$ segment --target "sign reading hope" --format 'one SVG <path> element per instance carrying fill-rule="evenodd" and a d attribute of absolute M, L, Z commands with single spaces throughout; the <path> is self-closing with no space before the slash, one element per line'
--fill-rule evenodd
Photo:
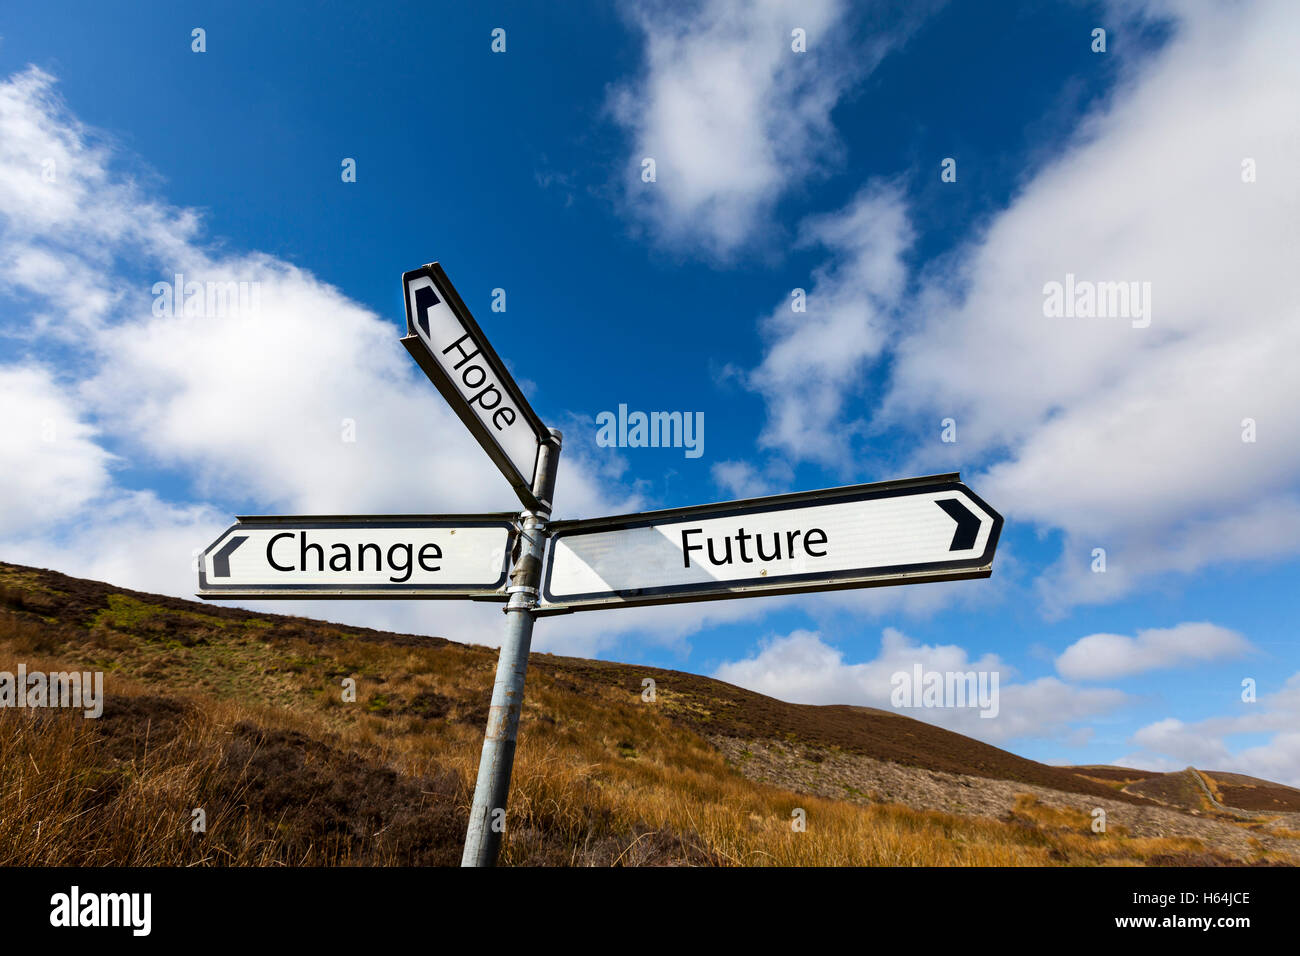
<path fill-rule="evenodd" d="M 401 341 L 510 481 L 525 503 L 534 506 L 531 489 L 540 445 L 551 441 L 549 431 L 534 412 L 483 333 L 436 263 L 404 274 L 407 305 L 408 335 Z"/>
<path fill-rule="evenodd" d="M 478 405 L 485 411 L 492 411 L 491 422 L 499 432 L 513 424 L 517 417 L 516 411 L 508 405 L 502 407 L 503 395 L 497 385 L 490 382 L 488 372 L 481 364 L 470 364 L 473 359 L 482 354 L 478 348 L 466 352 L 466 344 L 473 345 L 467 332 L 441 352 L 445 357 L 454 350 L 460 355 L 459 360 L 453 359 L 452 368 L 459 373 L 459 381 L 467 388 L 466 399 L 470 406 Z"/>

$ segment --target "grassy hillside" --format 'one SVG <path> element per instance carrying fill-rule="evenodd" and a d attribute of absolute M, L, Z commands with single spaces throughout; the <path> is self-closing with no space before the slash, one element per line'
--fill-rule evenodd
<path fill-rule="evenodd" d="M 16 565 L 0 564 L 0 670 L 103 670 L 108 700 L 98 721 L 60 710 L 0 710 L 0 864 L 388 864 L 449 865 L 458 863 L 495 664 L 491 649 L 148 595 Z M 503 862 L 511 864 L 990 865 L 1292 862 L 1287 837 L 1255 829 L 1226 844 L 1162 824 L 1145 832 L 1119 824 L 1095 835 L 1085 808 L 1099 802 L 1148 814 L 1188 817 L 1129 792 L 1097 770 L 1051 768 L 901 716 L 862 708 L 794 706 L 692 674 L 534 654 L 524 708 Z M 822 768 L 869 766 L 1004 794 L 1006 808 L 995 815 L 971 816 L 918 809 L 832 781 Z M 797 764 L 802 775 L 786 784 L 745 757 L 757 749 Z M 1287 788 L 1259 790 L 1249 778 L 1225 779 L 1223 789 L 1276 799 Z M 640 698 L 644 676 L 658 683 L 653 704 Z M 343 702 L 343 681 L 356 680 L 356 702 Z M 206 833 L 192 830 L 195 809 L 206 814 Z M 806 817 L 806 831 L 791 828 L 797 809 Z"/>

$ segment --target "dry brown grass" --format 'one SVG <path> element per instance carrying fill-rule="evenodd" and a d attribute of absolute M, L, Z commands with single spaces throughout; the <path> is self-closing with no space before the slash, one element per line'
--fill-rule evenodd
<path fill-rule="evenodd" d="M 1220 805 L 1224 804 L 1223 794 L 1220 789 L 1216 781 L 1208 774 L 1193 768 L 1191 771 L 1206 787 L 1213 799 Z"/>
<path fill-rule="evenodd" d="M 74 626 L 47 612 L 63 599 L 0 576 L 9 591 L 0 610 L 0 669 L 61 670 L 94 666 L 108 671 L 107 696 L 117 709 L 98 722 L 65 713 L 0 711 L 0 864 L 216 865 L 457 863 L 494 669 L 494 652 L 439 642 L 390 645 L 326 625 L 268 623 L 253 617 L 157 609 L 135 598 L 111 600 Z M 866 806 L 802 795 L 746 780 L 702 736 L 616 683 L 576 685 L 541 668 L 529 675 L 502 862 L 513 864 L 612 865 L 1132 865 L 1205 853 L 1198 841 L 1133 839 L 1121 830 L 1093 835 L 1087 815 L 1023 799 L 1006 820 L 974 819 L 880 803 Z M 194 807 L 207 809 L 207 834 L 195 835 L 189 827 Z M 357 702 L 343 703 L 340 691 L 345 676 L 357 681 Z M 792 828 L 795 810 L 803 810 L 807 830 Z"/>
<path fill-rule="evenodd" d="M 219 863 L 260 865 L 279 861 L 273 833 L 255 833 L 247 816 L 238 812 L 239 788 L 221 768 L 222 730 L 232 722 L 232 708 L 214 701 L 198 718 L 184 721 L 177 733 L 141 738 L 139 760 L 106 761 L 102 738 L 81 715 L 43 711 L 6 712 L 0 722 L 0 865 L 161 865 Z M 209 807 L 208 830 L 219 837 L 197 847 L 190 828 L 193 808 Z M 66 666 L 55 660 L 26 660 L 29 670 L 62 670 Z M 108 692 L 128 696 L 137 689 L 115 680 Z M 219 788 L 227 798 L 214 808 L 211 795 Z"/>

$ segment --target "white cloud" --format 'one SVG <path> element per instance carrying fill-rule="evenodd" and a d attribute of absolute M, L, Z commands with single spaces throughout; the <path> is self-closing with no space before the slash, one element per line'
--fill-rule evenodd
<path fill-rule="evenodd" d="M 140 457 L 186 470 L 202 495 L 228 502 L 256 501 L 260 506 L 300 513 L 446 512 L 511 509 L 513 494 L 431 386 L 412 372 L 413 364 L 397 342 L 398 329 L 305 272 L 259 257 L 226 260 L 193 275 L 261 283 L 260 310 L 253 314 L 221 317 L 177 317 L 135 313 L 101 332 L 98 340 L 102 362 L 99 372 L 83 384 L 82 393 Z"/>
<path fill-rule="evenodd" d="M 907 271 L 901 258 L 913 239 L 898 186 L 879 182 L 864 189 L 842 213 L 810 219 L 801 230 L 801 243 L 829 249 L 832 258 L 816 270 L 805 302 L 807 312 L 796 312 L 793 296 L 762 321 L 761 331 L 768 343 L 763 362 L 748 376 L 748 385 L 763 396 L 769 414 L 759 442 L 763 448 L 831 467 L 844 466 L 853 433 L 861 429 L 861 422 L 844 421 L 844 408 L 864 384 L 864 369 L 887 345 L 891 313 L 903 291 Z"/>
<path fill-rule="evenodd" d="M 930 670 L 999 670 L 1002 666 L 996 655 L 986 655 L 977 661 L 970 661 L 965 650 L 955 645 L 918 645 L 893 627 L 883 630 L 879 655 L 870 661 L 850 664 L 846 662 L 842 651 L 824 642 L 819 633 L 803 629 L 769 639 L 753 657 L 721 664 L 713 675 L 722 680 L 795 703 L 820 704 L 853 704 L 889 708 L 890 677 L 899 670 L 910 670 L 917 661 Z"/>
<path fill-rule="evenodd" d="M 0 364 L 0 400 L 11 428 L 0 469 L 0 547 L 6 560 L 35 564 L 143 590 L 190 596 L 195 585 L 192 552 L 210 543 L 236 513 L 440 513 L 519 509 L 508 486 L 400 346 L 398 327 L 307 272 L 268 255 L 226 251 L 205 239 L 194 211 L 172 207 L 145 191 L 148 172 L 122 173 L 133 160 L 78 122 L 57 96 L 53 77 L 31 68 L 0 84 L 0 292 L 7 302 L 0 334 L 23 347 Z M 499 642 L 501 616 L 494 606 L 449 602 L 307 602 L 253 605 L 265 609 L 488 643 Z M 181 272 L 191 281 L 260 283 L 257 311 L 198 316 L 155 314 L 153 285 Z M 592 466 L 580 449 L 562 460 L 556 517 L 629 511 L 640 503 Z M 594 652 L 645 625 L 636 616 L 539 625 L 539 646 Z M 697 613 L 647 640 L 677 641 L 709 618 Z M 128 486 L 161 475 L 175 500 Z M 62 376 L 57 382 L 30 354 L 57 360 Z M 345 418 L 355 425 L 355 442 L 343 441 Z M 42 173 L 52 158 L 53 180 Z"/>
<path fill-rule="evenodd" d="M 126 259 L 139 256 L 181 265 L 197 252 L 191 244 L 198 231 L 198 218 L 194 211 L 170 207 L 146 196 L 138 185 L 141 174 L 128 174 L 113 167 L 125 158 L 96 132 L 85 127 L 64 108 L 56 93 L 53 77 L 33 66 L 0 83 L 0 155 L 6 171 L 0 186 L 0 291 L 44 300 L 45 308 L 33 308 L 22 328 L 6 328 L 6 335 L 47 335 L 71 341 L 104 322 L 125 291 L 107 275 Z"/>
<path fill-rule="evenodd" d="M 878 656 L 859 663 L 848 663 L 842 651 L 826 643 L 818 633 L 805 630 L 770 639 L 751 657 L 721 664 L 713 676 L 733 684 L 796 703 L 859 705 L 889 710 L 996 744 L 1024 738 L 1078 739 L 1078 729 L 1071 724 L 1112 710 L 1124 703 L 1126 695 L 1111 689 L 1074 687 L 1050 676 L 1016 684 L 1010 680 L 1015 672 L 992 653 L 974 659 L 959 645 L 920 645 L 892 627 L 884 629 Z M 985 718 L 973 707 L 892 707 L 892 677 L 898 673 L 912 674 L 918 664 L 924 672 L 957 673 L 979 672 L 998 673 L 998 703 L 996 716 Z"/>
<path fill-rule="evenodd" d="M 803 333 L 797 327 L 777 336 L 752 380 L 770 406 L 763 442 L 797 459 L 852 466 L 858 409 L 869 435 L 894 429 L 913 437 L 915 450 L 899 468 L 913 474 L 990 463 L 971 483 L 1010 519 L 1064 531 L 1062 559 L 1039 582 L 1044 604 L 1054 614 L 1080 602 L 1113 600 L 1164 571 L 1191 572 L 1220 561 L 1295 554 L 1300 533 L 1300 380 L 1291 369 L 1300 347 L 1292 272 L 1300 235 L 1300 183 L 1292 174 L 1300 127 L 1291 92 L 1300 84 L 1300 15 L 1289 2 L 1178 5 L 1168 7 L 1174 32 L 1165 47 L 1124 62 L 1124 80 L 1050 163 L 961 250 L 922 272 L 916 297 L 884 309 L 855 304 L 836 326 L 845 342 L 841 372 L 814 364 L 811 380 L 799 378 L 802 356 L 784 357 Z M 1151 325 L 1135 329 L 1130 319 L 1045 318 L 1043 287 L 1069 274 L 1085 280 L 1151 282 Z M 864 366 L 876 356 L 889 356 L 887 394 L 873 412 L 855 403 Z M 851 271 L 891 289 L 895 263 L 887 256 L 857 263 L 813 287 L 839 292 Z M 879 236 L 882 215 L 862 217 L 846 235 Z M 947 416 L 957 420 L 959 444 L 941 444 L 937 423 Z M 1087 557 L 1095 546 L 1107 548 L 1109 572 L 1091 574 Z M 1242 442 L 1242 421 L 1256 420 L 1258 441 Z M 1259 181 L 1242 182 L 1244 158 L 1255 160 Z M 886 236 L 906 237 L 906 218 Z"/>
<path fill-rule="evenodd" d="M 166 502 L 150 491 L 128 491 L 114 487 L 95 500 L 94 505 L 76 512 L 71 521 L 45 526 L 25 535 L 6 535 L 3 542 L 5 560 L 144 591 L 191 597 L 196 583 L 194 553 L 211 542 L 231 523 L 231 517 L 204 503 L 180 504 Z M 294 608 L 281 608 L 279 613 L 297 613 Z"/>
<path fill-rule="evenodd" d="M 1135 637 L 1102 633 L 1086 636 L 1071 644 L 1056 660 L 1056 669 L 1061 676 L 1070 680 L 1099 680 L 1119 678 L 1190 663 L 1244 655 L 1252 649 L 1250 643 L 1237 632 L 1206 622 L 1187 622 L 1168 628 L 1152 628 L 1138 631 Z"/>
<path fill-rule="evenodd" d="M 1191 765 L 1202 769 L 1241 773 L 1300 787 L 1300 718 L 1300 672 L 1290 676 L 1278 692 L 1262 696 L 1254 703 L 1240 703 L 1237 714 L 1190 722 L 1171 717 L 1154 722 L 1138 730 L 1131 739 L 1140 749 L 1116 761 L 1119 765 L 1172 771 Z M 1234 746 L 1233 738 L 1245 735 L 1266 735 L 1265 742 Z"/>
<path fill-rule="evenodd" d="M 732 460 L 719 461 L 713 465 L 710 472 L 713 482 L 731 496 L 737 498 L 757 497 L 787 492 L 794 477 L 793 469 L 782 460 L 774 458 L 768 460 L 761 470 L 748 461 Z"/>
<path fill-rule="evenodd" d="M 75 401 L 60 388 L 46 369 L 38 366 L 0 366 L 0 409 L 4 410 L 6 433 L 0 453 L 0 534 L 14 534 L 39 528 L 77 513 L 87 503 L 109 487 L 111 456 L 95 442 L 96 429 L 84 422 Z"/>
<path fill-rule="evenodd" d="M 830 112 L 851 82 L 872 70 L 889 49 L 901 42 L 923 11 L 911 10 L 905 22 L 883 27 L 879 8 L 871 36 L 855 37 L 851 53 L 847 48 L 849 5 L 841 0 L 701 0 L 686 7 L 660 3 L 626 8 L 645 39 L 645 72 L 634 81 L 617 88 L 611 98 L 612 113 L 632 135 L 633 152 L 628 161 L 626 200 L 666 243 L 696 245 L 723 257 L 750 243 L 784 193 L 833 164 L 840 154 Z M 807 53 L 792 51 L 792 32 L 797 27 L 807 32 Z M 642 160 L 655 159 L 656 182 L 641 182 Z"/>

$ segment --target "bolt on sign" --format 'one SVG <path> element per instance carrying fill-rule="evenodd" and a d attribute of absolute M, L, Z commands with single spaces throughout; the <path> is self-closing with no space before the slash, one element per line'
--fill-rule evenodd
<path fill-rule="evenodd" d="M 562 438 L 537 415 L 438 262 L 402 274 L 407 330 L 401 342 L 505 477 L 524 507 L 519 514 L 241 517 L 198 558 L 199 597 L 207 598 L 459 599 L 502 602 L 506 622 L 462 862 L 469 866 L 494 864 L 501 841 L 532 629 L 536 617 L 586 610 L 989 577 L 1003 518 L 953 474 L 949 474 L 610 517 L 549 522 Z"/>

